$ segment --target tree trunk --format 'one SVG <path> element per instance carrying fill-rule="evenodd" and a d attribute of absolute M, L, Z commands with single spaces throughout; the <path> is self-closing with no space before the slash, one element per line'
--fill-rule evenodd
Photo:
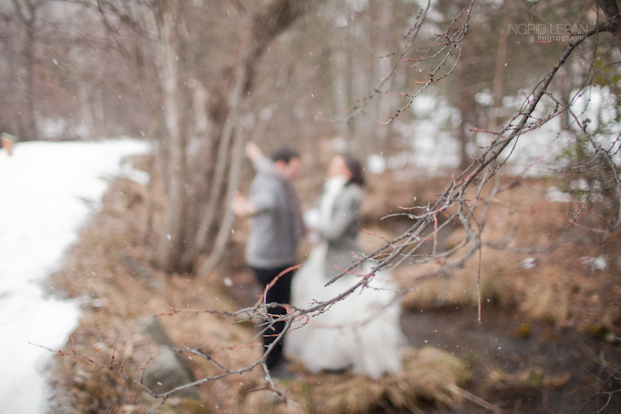
<path fill-rule="evenodd" d="M 350 55 L 349 76 L 348 76 L 351 81 L 351 97 L 354 107 L 361 106 L 367 104 L 365 98 L 369 97 L 370 87 L 372 83 L 372 44 L 369 32 L 367 21 L 362 12 L 351 11 L 354 17 L 350 22 L 352 27 L 350 31 L 350 40 L 347 46 L 357 51 Z M 348 144 L 348 151 L 358 156 L 362 156 L 371 151 L 374 146 L 374 136 L 373 132 L 374 128 L 374 115 L 369 113 L 373 105 L 368 105 L 362 112 L 361 116 L 356 116 L 350 121 L 353 125 L 353 133 Z"/>
<path fill-rule="evenodd" d="M 35 53 L 37 10 L 43 3 L 36 1 L 31 1 L 21 2 L 18 0 L 13 0 L 13 4 L 16 10 L 20 21 L 26 29 L 26 33 L 25 44 L 23 50 L 24 61 L 26 76 L 26 88 L 24 96 L 25 105 L 24 114 L 25 118 L 20 127 L 20 139 L 25 140 L 34 140 L 38 139 L 38 135 L 36 123 L 36 117 L 34 100 L 35 100 L 34 80 L 35 72 Z"/>
<path fill-rule="evenodd" d="M 345 29 L 339 26 L 342 20 L 347 23 L 345 11 L 343 9 L 344 6 L 340 0 L 333 0 L 330 6 L 333 10 L 332 16 L 335 16 L 333 34 L 331 37 L 331 71 L 333 82 L 333 93 L 334 100 L 336 127 L 341 138 L 348 143 L 350 136 L 350 128 L 349 123 L 341 121 L 347 116 L 347 111 L 349 107 L 349 89 L 347 81 L 348 67 L 348 56 L 344 40 L 346 33 Z"/>
<path fill-rule="evenodd" d="M 378 120 L 384 121 L 388 118 L 391 107 L 391 100 L 384 94 L 379 94 L 376 99 L 374 116 L 370 117 L 372 122 L 372 128 L 374 140 L 374 145 L 371 147 L 375 153 L 385 153 L 387 146 L 389 133 L 393 127 L 393 122 L 386 125 L 378 124 Z M 377 52 L 374 56 L 374 65 L 375 81 L 385 78 L 390 71 L 391 67 L 391 61 L 387 57 L 390 53 L 390 49 L 389 45 L 391 40 L 389 31 L 384 31 L 379 33 Z M 381 7 L 379 20 L 382 26 L 389 27 L 393 11 L 391 2 L 385 2 Z M 383 86 L 383 90 L 390 90 L 393 82 L 392 76 Z"/>
<path fill-rule="evenodd" d="M 226 209 L 211 253 L 197 273 L 199 277 L 206 277 L 217 265 L 225 250 L 226 246 L 235 218 L 232 210 L 228 207 L 238 187 L 242 162 L 244 155 L 243 145 L 245 141 L 241 131 L 237 131 L 235 135 L 232 151 L 232 162 L 229 170 L 228 185 L 225 201 Z"/>
<path fill-rule="evenodd" d="M 36 9 L 35 7 L 31 7 L 31 16 L 27 23 L 27 40 L 25 57 L 26 59 L 27 81 L 26 100 L 26 138 L 30 140 L 37 140 L 38 136 L 36 124 L 36 117 L 34 101 L 35 99 L 34 83 L 35 65 L 35 31 Z"/>
<path fill-rule="evenodd" d="M 457 105 L 459 110 L 461 121 L 459 128 L 458 140 L 459 144 L 459 169 L 463 170 L 471 164 L 473 154 L 469 153 L 468 148 L 473 138 L 473 134 L 469 130 L 474 126 L 469 122 L 474 119 L 476 102 L 472 93 L 469 88 L 468 65 L 465 64 L 458 81 L 459 85 L 457 95 Z"/>
<path fill-rule="evenodd" d="M 503 6 L 503 16 L 496 58 L 495 71 L 493 87 L 493 102 L 490 114 L 488 129 L 493 132 L 497 129 L 502 97 L 503 77 L 505 70 L 505 64 L 507 51 L 508 33 L 507 27 L 508 27 L 510 8 L 510 3 L 505 2 Z"/>
<path fill-rule="evenodd" d="M 86 137 L 93 136 L 95 129 L 94 117 L 92 107 L 90 100 L 88 88 L 86 83 L 80 83 L 78 87 L 78 91 L 80 103 L 80 107 L 81 115 L 83 122 L 87 130 Z"/>
<path fill-rule="evenodd" d="M 617 40 L 617 46 L 621 52 L 621 44 L 618 39 L 621 39 L 621 18 L 619 8 L 617 4 L 616 0 L 597 0 L 598 5 L 603 11 L 605 15 L 606 19 L 610 19 L 604 24 L 604 26 L 608 32 L 609 31 Z"/>
<path fill-rule="evenodd" d="M 228 207 L 229 202 L 237 188 L 243 153 L 243 138 L 239 136 L 235 137 L 235 125 L 238 124 L 243 105 L 252 87 L 255 66 L 271 41 L 305 13 L 311 4 L 317 2 L 312 0 L 292 2 L 285 0 L 276 0 L 265 11 L 252 17 L 252 28 L 242 40 L 240 58 L 236 66 L 234 78 L 226 100 L 227 116 L 224 124 L 221 128 L 216 169 L 211 183 L 208 201 L 194 241 L 194 259 L 205 250 L 209 241 L 215 238 L 215 244 L 204 264 L 198 269 L 197 274 L 202 277 L 208 274 L 219 262 L 227 242 L 234 219 Z M 217 213 L 221 210 L 223 202 L 225 211 L 223 220 L 216 226 Z M 226 175 L 227 166 L 229 170 L 228 179 Z"/>
<path fill-rule="evenodd" d="M 157 51 L 158 66 L 160 81 L 162 87 L 164 120 L 169 140 L 169 177 L 168 200 L 163 227 L 161 232 L 156 263 L 160 269 L 170 272 L 178 270 L 183 250 L 183 232 L 186 215 L 186 165 L 185 140 L 181 123 L 181 103 L 179 86 L 180 82 L 177 55 L 177 43 L 175 29 L 175 18 L 177 6 L 175 0 L 163 0 L 157 18 L 159 29 Z"/>

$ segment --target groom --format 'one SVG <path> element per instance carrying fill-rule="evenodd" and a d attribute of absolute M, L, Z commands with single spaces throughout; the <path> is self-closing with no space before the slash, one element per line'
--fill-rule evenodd
<path fill-rule="evenodd" d="M 304 232 L 299 200 L 291 182 L 298 176 L 300 168 L 300 157 L 298 152 L 289 148 L 281 148 L 274 153 L 271 160 L 264 156 L 256 145 L 248 143 L 246 149 L 247 156 L 252 162 L 257 174 L 251 185 L 248 198 L 238 195 L 233 199 L 232 206 L 233 212 L 239 217 L 251 217 L 251 228 L 246 247 L 245 259 L 248 266 L 252 268 L 260 284 L 265 288 L 282 272 L 295 264 L 298 243 Z M 290 272 L 281 276 L 267 292 L 266 303 L 289 304 L 291 295 L 291 282 L 293 274 Z M 271 375 L 275 377 L 288 378 L 292 376 L 284 369 L 283 344 L 281 339 L 274 347 L 266 359 L 266 364 Z M 273 343 L 286 326 L 285 322 L 277 322 L 263 333 L 263 343 L 265 350 Z M 285 307 L 269 308 L 268 313 L 275 315 L 286 315 Z"/>

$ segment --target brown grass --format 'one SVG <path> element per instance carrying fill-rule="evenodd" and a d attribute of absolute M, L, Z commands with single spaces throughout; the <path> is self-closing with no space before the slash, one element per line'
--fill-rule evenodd
<path fill-rule="evenodd" d="M 421 402 L 450 407 L 460 402 L 460 397 L 452 392 L 449 385 L 458 386 L 464 385 L 470 378 L 470 373 L 464 362 L 444 351 L 429 346 L 420 350 L 409 348 L 404 353 L 404 369 L 401 374 L 386 376 L 379 380 L 372 380 L 367 377 L 350 374 L 310 374 L 304 371 L 303 367 L 298 366 L 297 371 L 302 378 L 291 383 L 286 388 L 287 404 L 266 392 L 250 394 L 245 406 L 250 409 L 247 413 L 255 412 L 253 407 L 262 406 L 268 412 L 276 414 L 283 413 L 298 413 L 302 414 L 319 413 L 344 414 L 349 413 L 367 413 L 382 407 L 390 406 L 394 409 L 409 409 L 413 411 L 421 406 Z"/>
<path fill-rule="evenodd" d="M 155 355 L 155 347 L 144 334 L 142 325 L 147 317 L 170 312 L 168 307 L 225 310 L 233 310 L 234 306 L 221 292 L 218 284 L 191 278 L 186 275 L 166 275 L 149 266 L 145 250 L 140 243 L 143 203 L 134 203 L 123 211 L 119 202 L 107 195 L 103 211 L 95 215 L 87 226 L 80 232 L 80 241 L 67 254 L 63 268 L 51 276 L 46 283 L 48 290 L 78 299 L 82 306 L 83 314 L 78 327 L 72 335 L 77 356 L 71 356 L 73 344 L 69 343 L 63 350 L 70 355 L 56 358 L 54 379 L 57 392 L 55 399 L 62 401 L 58 412 L 71 412 L 70 407 L 75 407 L 74 412 L 121 412 L 119 407 L 126 407 L 129 412 L 143 412 L 156 403 L 142 392 L 139 387 L 107 369 L 110 365 L 118 369 L 123 363 L 123 371 L 134 378 L 140 379 L 144 368 Z M 220 315 L 203 313 L 180 313 L 173 316 L 159 316 L 160 321 L 177 347 L 204 347 L 216 361 L 232 369 L 244 367 L 259 357 L 260 345 L 253 337 L 254 332 L 234 324 Z M 240 388 L 239 378 L 229 378 L 201 387 L 201 400 L 226 406 L 229 395 Z M 188 365 L 198 379 L 219 372 L 219 368 L 202 358 L 185 356 Z M 129 255 L 143 266 L 150 275 L 148 279 L 132 270 L 122 259 L 124 255 Z M 118 185 L 123 185 L 123 195 L 130 191 L 126 183 L 114 182 L 110 191 L 120 193 Z M 261 378 L 256 370 L 246 375 L 247 380 Z M 142 191 L 137 186 L 134 191 Z"/>
<path fill-rule="evenodd" d="M 580 209 L 580 204 L 545 201 L 545 190 L 556 182 L 548 180 L 522 180 L 520 185 L 499 194 L 492 204 L 482 240 L 488 244 L 481 251 L 480 291 L 482 301 L 505 306 L 516 306 L 528 316 L 564 326 L 574 326 L 581 330 L 599 321 L 605 321 L 606 329 L 619 332 L 621 321 L 621 308 L 610 304 L 617 303 L 621 288 L 621 281 L 614 276 L 620 271 L 615 259 L 620 254 L 618 238 L 614 233 L 604 241 L 598 228 L 603 228 L 602 222 L 588 219 L 597 215 L 596 209 L 586 210 L 580 220 L 581 225 L 569 225 L 570 212 Z M 479 258 L 476 254 L 468 260 L 463 268 L 446 278 L 417 282 L 417 277 L 440 269 L 440 263 L 436 262 L 412 266 L 402 266 L 396 270 L 396 275 L 402 285 L 411 288 L 403 303 L 407 308 L 422 308 L 455 304 L 478 304 L 477 280 L 479 273 Z M 608 268 L 601 270 L 584 262 L 583 257 L 595 257 L 601 255 L 607 258 Z M 444 242 L 446 249 L 457 244 L 465 234 L 458 228 Z M 526 266 L 526 259 L 534 260 L 534 267 Z M 491 247 L 505 243 L 511 234 L 510 240 L 503 248 Z M 524 254 L 525 249 L 533 250 Z"/>
<path fill-rule="evenodd" d="M 571 380 L 571 375 L 567 373 L 555 375 L 547 375 L 543 369 L 534 365 L 529 365 L 519 369 L 517 372 L 510 374 L 500 369 L 496 369 L 489 372 L 484 386 L 489 390 L 493 389 L 497 392 L 500 391 L 505 393 L 509 391 L 518 395 L 526 395 L 530 393 L 538 393 L 542 387 L 548 389 L 557 389 L 561 388 Z"/>
<path fill-rule="evenodd" d="M 48 290 L 79 300 L 84 311 L 79 325 L 72 336 L 77 356 L 72 354 L 72 342 L 62 349 L 68 356 L 56 356 L 53 376 L 56 413 L 142 413 L 157 403 L 137 386 L 109 369 L 122 367 L 125 373 L 139 379 L 156 350 L 140 328 L 147 317 L 169 312 L 167 305 L 178 308 L 233 310 L 237 307 L 222 291 L 222 274 L 230 275 L 240 261 L 239 239 L 232 239 L 229 255 L 220 269 L 204 280 L 184 275 L 166 275 L 150 266 L 147 251 L 142 244 L 145 203 L 144 189 L 128 181 L 116 180 L 104 200 L 104 207 L 80 233 L 80 242 L 68 251 L 63 268 L 47 280 Z M 563 203 L 542 203 L 542 194 L 551 182 L 524 180 L 521 185 L 500 194 L 493 204 L 483 238 L 486 242 L 501 242 L 514 231 L 513 238 L 505 250 L 485 246 L 482 251 L 481 292 L 483 301 L 516 307 L 530 316 L 593 332 L 620 331 L 621 306 L 611 306 L 621 295 L 617 264 L 613 260 L 604 272 L 580 262 L 580 257 L 601 254 L 614 259 L 621 244 L 620 234 L 609 235 L 603 250 L 597 251 L 602 239 L 581 227 L 573 227 L 566 234 L 567 212 L 577 207 Z M 279 413 L 362 413 L 386 406 L 414 409 L 423 401 L 448 406 L 459 404 L 459 399 L 446 384 L 461 386 L 470 376 L 463 362 L 437 348 L 406 351 L 404 373 L 377 381 L 351 375 L 304 375 L 295 382 L 277 382 L 290 401 L 285 405 L 269 391 L 255 391 L 266 385 L 260 369 L 201 385 L 199 402 L 178 398 L 171 399 L 158 412 L 190 413 L 214 411 L 225 413 L 253 413 L 261 411 Z M 259 358 L 260 347 L 255 328 L 215 314 L 203 313 L 180 313 L 159 318 L 176 346 L 201 347 L 220 363 L 232 369 L 244 367 Z M 476 284 L 478 261 L 475 256 L 450 278 L 416 283 L 417 277 L 439 267 L 439 263 L 400 267 L 394 273 L 401 284 L 411 288 L 403 303 L 405 307 L 424 308 L 459 303 L 468 304 L 477 302 Z M 184 354 L 188 366 L 197 378 L 220 373 L 212 362 Z M 373 192 L 381 201 L 376 208 L 386 208 L 390 194 L 400 193 L 402 198 L 393 208 L 406 203 L 403 186 L 414 187 L 413 183 L 385 187 L 387 196 L 381 196 L 376 183 Z M 388 238 L 395 234 L 395 229 L 376 222 L 374 232 Z M 147 271 L 148 277 L 131 268 L 123 258 L 130 256 Z M 458 229 L 442 243 L 446 246 L 454 245 L 460 236 Z M 539 252 L 524 255 L 510 249 L 541 247 Z M 498 379 L 495 384 L 516 384 L 524 378 Z M 532 257 L 536 259 L 535 267 L 524 268 L 523 259 Z M 365 235 L 362 244 L 379 243 L 376 236 Z M 367 212 L 367 219 L 380 216 L 379 211 Z M 420 204 L 434 195 L 419 196 Z"/>
<path fill-rule="evenodd" d="M 228 263 L 204 281 L 185 275 L 168 275 L 158 271 L 149 265 L 147 252 L 141 243 L 143 216 L 145 207 L 143 188 L 124 180 L 113 181 L 104 201 L 104 207 L 80 233 L 80 242 L 69 250 L 62 269 L 50 276 L 46 284 L 48 290 L 79 300 L 83 313 L 79 325 L 62 351 L 67 355 L 55 357 L 53 376 L 55 394 L 53 411 L 60 413 L 142 413 L 158 404 L 138 386 L 109 368 L 119 369 L 139 381 L 144 369 L 155 355 L 157 349 L 144 332 L 143 325 L 152 315 L 156 315 L 177 347 L 201 348 L 217 361 L 230 369 L 243 368 L 259 358 L 261 345 L 255 337 L 257 329 L 247 324 L 234 324 L 234 320 L 217 314 L 186 312 L 169 315 L 170 307 L 229 311 L 237 308 L 222 291 L 222 272 L 233 269 Z M 464 364 L 444 351 L 428 349 L 407 351 L 405 373 L 377 381 L 350 375 L 302 376 L 302 380 L 290 384 L 278 383 L 292 402 L 285 405 L 270 392 L 254 390 L 264 387 L 266 383 L 260 369 L 205 384 L 199 388 L 200 402 L 182 398 L 171 398 L 158 412 L 193 413 L 214 410 L 225 413 L 255 413 L 260 406 L 267 412 L 290 412 L 295 406 L 299 412 L 365 412 L 382 404 L 390 404 L 399 407 L 415 406 L 420 398 L 443 405 L 453 405 L 458 399 L 443 384 L 462 385 L 468 378 L 469 374 Z M 220 374 L 220 369 L 214 364 L 199 357 L 182 354 L 196 378 Z M 143 268 L 141 272 L 127 265 L 128 255 Z M 302 401 L 310 410 L 293 402 Z"/>

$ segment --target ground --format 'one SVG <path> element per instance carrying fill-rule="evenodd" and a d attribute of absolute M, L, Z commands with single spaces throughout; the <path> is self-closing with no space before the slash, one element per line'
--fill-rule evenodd
<path fill-rule="evenodd" d="M 414 350 L 438 349 L 469 367 L 471 381 L 452 388 L 451 394 L 461 396 L 449 404 L 432 404 L 433 395 L 397 409 L 387 401 L 362 407 L 359 412 L 485 413 L 490 412 L 537 413 L 618 413 L 621 409 L 621 361 L 618 269 L 610 250 L 597 252 L 589 236 L 559 232 L 564 239 L 559 248 L 513 256 L 484 247 L 483 256 L 487 259 L 483 268 L 481 322 L 477 322 L 476 280 L 469 264 L 450 280 L 439 280 L 437 284 L 412 283 L 417 274 L 438 265 L 406 266 L 395 271 L 395 278 L 409 290 L 403 301 L 402 326 Z M 230 367 L 243 367 L 257 358 L 261 348 L 252 323 L 236 324 L 223 314 L 192 311 L 206 309 L 233 311 L 254 304 L 259 290 L 251 274 L 240 259 L 244 229 L 237 230 L 222 265 L 209 278 L 201 280 L 185 274 L 167 275 L 150 266 L 148 248 L 142 242 L 145 205 L 144 190 L 134 183 L 116 181 L 104 201 L 104 207 L 81 232 L 80 241 L 67 254 L 64 267 L 46 281 L 49 290 L 78 300 L 84 312 L 80 324 L 56 359 L 51 375 L 55 393 L 52 413 L 139 413 L 158 405 L 128 378 L 140 379 L 154 352 L 141 330 L 145 318 L 157 316 L 175 344 L 200 348 L 218 362 Z M 502 239 L 516 221 L 528 229 L 549 230 L 542 236 L 530 231 L 516 232 L 515 243 L 542 247 L 567 221 L 562 214 L 556 221 L 540 215 L 562 211 L 567 205 L 533 205 L 528 196 L 547 183 L 537 182 L 513 186 L 519 192 L 498 197 L 499 213 L 490 218 L 490 238 Z M 174 398 L 158 409 L 159 413 L 230 412 L 252 412 L 252 404 L 265 404 L 263 393 L 249 392 L 265 385 L 261 370 L 257 368 L 246 374 L 208 383 L 200 388 L 200 403 Z M 302 380 L 281 387 L 292 395 L 306 395 L 319 382 L 328 380 L 349 393 L 372 388 L 370 381 L 345 375 L 325 377 L 304 376 Z M 407 225 L 407 219 L 381 227 L 378 210 L 386 209 L 390 195 L 379 197 L 374 186 L 368 190 L 380 202 L 365 209 L 365 226 L 388 235 Z M 188 365 L 197 378 L 219 372 L 211 361 L 186 356 Z M 592 258 L 601 253 L 610 259 L 605 271 L 587 267 L 585 257 Z M 442 236 L 438 243 L 449 246 L 458 231 Z M 280 405 L 272 412 L 302 412 Z M 434 369 L 428 366 L 416 376 L 423 378 Z M 523 266 L 524 260 L 533 258 L 535 266 Z M 405 201 L 395 199 L 393 209 Z M 171 308 L 189 310 L 175 313 Z"/>
<path fill-rule="evenodd" d="M 602 338 L 594 338 L 565 329 L 560 329 L 528 319 L 513 310 L 490 307 L 483 309 L 481 325 L 477 321 L 477 308 L 426 310 L 422 312 L 407 312 L 403 318 L 403 327 L 414 346 L 422 346 L 427 343 L 449 350 L 471 362 L 473 378 L 466 390 L 500 408 L 503 412 L 524 413 L 618 413 L 621 408 L 619 369 L 621 362 L 621 351 L 618 346 L 608 343 Z M 490 411 L 466 399 L 464 407 L 457 407 L 450 411 L 456 413 L 485 413 Z M 615 380 L 610 380 L 613 374 L 617 374 Z"/>
<path fill-rule="evenodd" d="M 402 328 L 412 346 L 418 349 L 430 345 L 449 352 L 468 362 L 473 377 L 464 389 L 505 412 L 522 413 L 619 413 L 621 409 L 621 344 L 608 342 L 603 337 L 578 333 L 571 329 L 559 328 L 527 317 L 514 308 L 489 305 L 482 308 L 480 324 L 477 307 L 456 305 L 449 307 L 406 310 L 402 316 Z M 250 273 L 242 271 L 232 277 L 234 283 L 228 294 L 241 306 L 248 306 L 259 291 Z M 450 408 L 426 407 L 421 411 L 429 414 L 452 413 L 489 413 L 490 409 L 465 397 L 462 403 Z M 385 408 L 381 412 L 392 412 Z"/>

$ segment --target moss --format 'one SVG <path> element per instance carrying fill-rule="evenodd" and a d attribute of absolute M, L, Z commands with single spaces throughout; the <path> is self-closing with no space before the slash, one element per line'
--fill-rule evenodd
<path fill-rule="evenodd" d="M 557 343 L 557 344 L 562 342 L 562 338 L 561 337 L 557 332 L 552 329 L 547 329 L 542 335 L 539 339 L 538 344 L 540 347 L 544 347 L 549 345 L 549 344 L 553 342 Z"/>
<path fill-rule="evenodd" d="M 605 336 L 608 331 L 608 330 L 604 324 L 600 323 L 592 323 L 594 324 L 590 324 L 585 327 L 585 331 L 591 336 L 595 338 L 600 338 Z"/>
<path fill-rule="evenodd" d="M 474 352 L 472 351 L 467 351 L 469 352 L 464 352 L 462 355 L 462 359 L 468 363 L 470 364 L 475 363 L 476 363 L 480 360 L 480 356 Z"/>
<path fill-rule="evenodd" d="M 544 377 L 543 373 L 539 370 L 537 369 L 533 369 L 535 370 L 527 371 L 525 374 L 522 379 L 525 385 L 538 386 L 539 386 L 543 385 L 544 381 Z"/>
<path fill-rule="evenodd" d="M 513 334 L 512 332 L 513 337 L 517 338 L 528 339 L 531 335 L 531 327 L 530 323 L 523 323 L 515 329 L 514 328 Z"/>

